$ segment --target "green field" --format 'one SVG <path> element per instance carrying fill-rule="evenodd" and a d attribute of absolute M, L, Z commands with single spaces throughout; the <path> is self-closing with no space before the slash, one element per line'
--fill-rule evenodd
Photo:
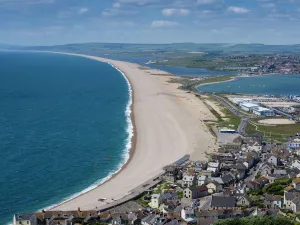
<path fill-rule="evenodd" d="M 254 119 L 248 123 L 248 124 L 246 128 L 246 133 L 249 134 L 254 134 L 259 133 L 263 134 L 265 140 L 266 139 L 274 139 L 279 141 L 283 141 L 289 136 L 294 136 L 295 134 L 300 132 L 300 124 L 296 124 L 278 125 L 266 125 L 258 124 L 258 122 L 256 122 L 262 118 L 258 118 L 260 119 Z"/>

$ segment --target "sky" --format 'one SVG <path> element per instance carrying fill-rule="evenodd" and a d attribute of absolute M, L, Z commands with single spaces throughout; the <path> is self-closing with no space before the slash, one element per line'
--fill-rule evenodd
<path fill-rule="evenodd" d="M 0 0 L 0 44 L 29 45 L 54 45 L 72 43 L 102 42 L 117 43 L 176 43 L 183 42 L 206 43 L 252 43 L 275 44 L 300 44 L 300 0 Z"/>

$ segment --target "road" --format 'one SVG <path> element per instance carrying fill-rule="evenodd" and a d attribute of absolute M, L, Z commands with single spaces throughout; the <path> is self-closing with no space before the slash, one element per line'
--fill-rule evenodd
<path fill-rule="evenodd" d="M 238 127 L 237 132 L 242 135 L 245 135 L 245 130 L 248 123 L 249 119 L 254 118 L 254 116 L 246 116 L 245 113 L 243 113 L 237 108 L 231 104 L 229 103 L 221 97 L 217 95 L 210 95 L 229 110 L 235 115 L 238 117 L 242 118 L 241 119 L 240 125 Z"/>

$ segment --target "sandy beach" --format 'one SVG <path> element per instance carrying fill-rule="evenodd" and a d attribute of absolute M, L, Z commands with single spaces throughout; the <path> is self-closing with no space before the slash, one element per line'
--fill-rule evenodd
<path fill-rule="evenodd" d="M 161 172 L 164 166 L 177 160 L 186 154 L 191 154 L 192 159 L 200 160 L 205 158 L 205 152 L 209 152 L 213 151 L 217 148 L 215 139 L 210 133 L 202 120 L 216 119 L 207 108 L 203 102 L 193 95 L 178 89 L 179 84 L 166 82 L 171 78 L 159 70 L 145 69 L 141 69 L 139 65 L 130 63 L 83 55 L 76 55 L 79 56 L 109 63 L 113 65 L 123 72 L 130 81 L 133 91 L 133 108 L 134 116 L 133 120 L 135 127 L 134 142 L 130 161 L 118 174 L 108 181 L 94 189 L 80 196 L 53 208 L 50 210 L 73 210 L 79 207 L 82 209 L 93 209 L 107 203 L 97 201 L 100 198 L 106 198 L 108 202 L 112 199 L 118 199 L 124 196 L 134 188 Z"/>

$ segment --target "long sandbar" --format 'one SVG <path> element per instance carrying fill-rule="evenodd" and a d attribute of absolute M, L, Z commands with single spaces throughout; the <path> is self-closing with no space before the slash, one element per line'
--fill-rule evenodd
<path fill-rule="evenodd" d="M 177 89 L 176 84 L 167 83 L 168 77 L 163 76 L 151 75 L 151 70 L 142 70 L 139 65 L 131 63 L 78 54 L 63 53 L 66 54 L 83 57 L 111 64 L 123 72 L 130 82 L 134 93 L 133 103 L 133 107 L 135 127 L 135 150 L 131 157 L 130 161 L 121 171 L 108 181 L 94 189 L 73 199 L 63 203 L 50 210 L 73 210 L 79 207 L 82 209 L 93 209 L 107 203 L 97 201 L 100 198 L 105 198 L 109 201 L 119 199 L 123 197 L 133 189 L 161 172 L 164 166 L 175 161 L 186 154 L 190 154 L 195 159 L 205 159 L 205 153 L 216 149 L 215 139 L 210 133 L 203 122 L 203 120 L 214 119 L 214 117 L 202 102 L 193 95 Z M 153 74 L 158 73 L 154 69 Z"/>

